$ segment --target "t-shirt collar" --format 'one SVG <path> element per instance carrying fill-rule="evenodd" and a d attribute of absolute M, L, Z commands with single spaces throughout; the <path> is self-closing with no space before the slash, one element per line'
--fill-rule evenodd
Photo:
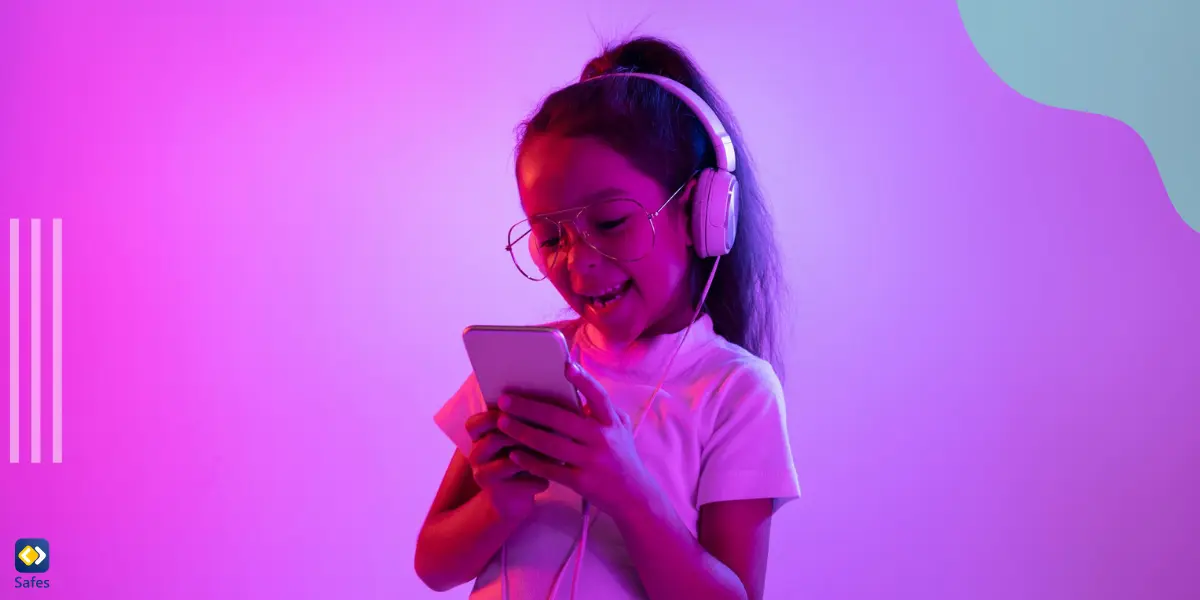
<path fill-rule="evenodd" d="M 689 330 L 685 329 L 676 332 L 638 340 L 628 343 L 613 342 L 606 339 L 598 330 L 586 323 L 579 327 L 574 337 L 577 358 L 587 370 L 602 370 L 613 376 L 629 376 L 639 378 L 661 375 L 663 369 L 686 332 L 686 337 L 671 370 L 676 371 L 690 364 L 686 357 L 691 351 L 714 340 L 716 336 L 710 315 L 703 314 L 694 323 Z"/>

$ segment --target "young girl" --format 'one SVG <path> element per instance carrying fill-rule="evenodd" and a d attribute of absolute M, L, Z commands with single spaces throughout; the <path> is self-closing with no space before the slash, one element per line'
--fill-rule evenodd
<path fill-rule="evenodd" d="M 489 409 L 472 375 L 438 413 L 435 420 L 457 447 L 417 541 L 415 568 L 428 587 L 444 591 L 474 579 L 472 598 L 757 599 L 763 595 L 771 517 L 780 505 L 800 494 L 789 444 L 781 384 L 777 374 L 776 313 L 780 268 L 770 218 L 732 118 L 695 65 L 679 48 L 655 38 L 636 38 L 588 62 L 580 81 L 550 95 L 522 129 L 517 151 L 516 178 L 526 219 L 510 228 L 509 247 L 521 273 L 533 280 L 548 279 L 581 318 L 557 325 L 571 342 L 574 359 L 566 371 L 586 404 L 582 415 L 531 398 L 506 397 Z"/>

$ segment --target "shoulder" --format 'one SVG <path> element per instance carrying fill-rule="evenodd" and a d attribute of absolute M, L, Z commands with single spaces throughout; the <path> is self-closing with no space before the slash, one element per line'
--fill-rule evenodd
<path fill-rule="evenodd" d="M 737 412 L 748 411 L 755 413 L 784 411 L 784 392 L 782 382 L 771 363 L 724 339 L 718 339 L 712 343 L 701 360 L 694 366 L 697 370 L 694 379 L 708 379 L 702 388 L 709 390 L 707 401 L 701 403 L 709 417 L 719 420 Z"/>
<path fill-rule="evenodd" d="M 775 369 L 770 362 L 753 354 L 741 347 L 718 337 L 710 346 L 700 366 L 709 374 L 717 378 L 718 391 L 737 391 L 742 393 L 757 392 L 783 397 L 782 383 Z"/>

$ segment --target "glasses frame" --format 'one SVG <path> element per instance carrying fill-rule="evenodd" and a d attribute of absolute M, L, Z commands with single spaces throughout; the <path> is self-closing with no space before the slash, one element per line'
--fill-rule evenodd
<path fill-rule="evenodd" d="M 562 231 L 565 223 L 570 222 L 576 231 L 580 233 L 579 237 L 594 250 L 609 259 L 622 262 L 635 262 L 641 260 L 652 251 L 657 240 L 657 232 L 653 221 L 687 186 L 694 179 L 692 175 L 669 196 L 658 208 L 651 212 L 647 212 L 647 220 L 651 229 L 651 244 L 646 253 L 635 259 L 623 259 L 611 256 L 597 248 L 589 239 L 590 235 L 578 226 L 577 220 L 582 213 L 599 204 L 606 202 L 611 202 L 619 199 L 611 199 L 594 202 L 585 206 L 546 213 L 523 219 L 513 224 L 509 229 L 508 236 L 510 240 L 505 247 L 518 271 L 529 280 L 537 282 L 545 280 L 548 276 L 546 272 L 554 265 L 553 261 L 547 265 L 540 278 L 533 278 L 521 268 L 513 249 L 532 233 L 532 224 L 529 230 L 516 239 L 512 240 L 513 230 L 523 223 L 528 223 L 534 218 L 548 218 Z M 645 210 L 645 206 L 634 198 L 622 199 L 633 202 Z M 571 215 L 556 219 L 550 217 L 560 215 Z"/>

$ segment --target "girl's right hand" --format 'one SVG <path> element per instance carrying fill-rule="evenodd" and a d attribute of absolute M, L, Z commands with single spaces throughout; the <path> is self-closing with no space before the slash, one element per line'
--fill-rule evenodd
<path fill-rule="evenodd" d="M 522 520 L 532 512 L 535 495 L 547 489 L 549 482 L 545 479 L 531 475 L 516 465 L 509 457 L 509 450 L 520 445 L 510 437 L 499 431 L 497 423 L 500 412 L 497 408 L 490 408 L 467 419 L 466 428 L 473 442 L 468 458 L 475 481 L 502 519 Z"/>

